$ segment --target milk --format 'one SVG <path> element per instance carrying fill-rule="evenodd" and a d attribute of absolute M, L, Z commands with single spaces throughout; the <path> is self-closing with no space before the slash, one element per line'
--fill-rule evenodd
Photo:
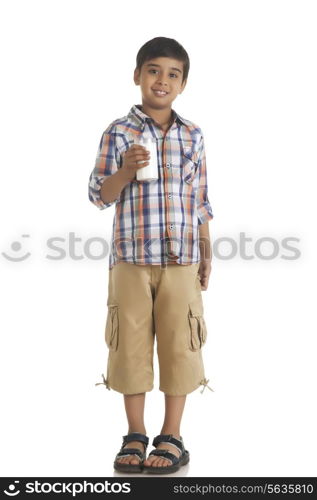
<path fill-rule="evenodd" d="M 144 146 L 150 153 L 149 164 L 144 167 L 140 168 L 136 171 L 136 179 L 140 181 L 149 181 L 158 179 L 158 175 L 157 152 L 157 145 L 156 138 L 151 136 L 152 137 L 146 136 L 141 136 L 138 140 L 138 144 Z M 137 163 L 144 163 L 148 160 L 143 161 L 141 160 Z"/>

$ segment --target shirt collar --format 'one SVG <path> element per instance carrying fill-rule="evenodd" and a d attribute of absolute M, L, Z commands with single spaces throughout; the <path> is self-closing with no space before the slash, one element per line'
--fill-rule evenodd
<path fill-rule="evenodd" d="M 134 122 L 143 130 L 147 121 L 152 121 L 153 123 L 153 119 L 144 113 L 141 109 L 141 105 L 140 104 L 136 104 L 131 107 L 131 108 L 129 112 L 128 117 Z M 189 122 L 185 119 L 180 116 L 173 108 L 172 110 L 173 118 L 173 123 L 176 122 L 182 124 L 186 126 L 189 126 Z"/>

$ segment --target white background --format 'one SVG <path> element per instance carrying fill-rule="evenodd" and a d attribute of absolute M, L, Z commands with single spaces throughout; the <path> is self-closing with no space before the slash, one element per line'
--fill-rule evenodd
<path fill-rule="evenodd" d="M 88 181 L 103 130 L 115 119 L 126 115 L 133 104 L 141 103 L 140 88 L 132 82 L 137 51 L 146 41 L 158 35 L 177 39 L 188 52 L 191 64 L 187 87 L 172 105 L 180 115 L 199 124 L 205 135 L 210 201 L 215 215 L 209 226 L 213 242 L 224 255 L 230 253 L 230 244 L 219 244 L 219 238 L 229 238 L 240 247 L 239 234 L 246 233 L 249 261 L 240 252 L 228 259 L 215 256 L 208 290 L 203 293 L 208 340 L 203 352 L 207 377 L 214 392 L 197 390 L 188 396 L 181 431 L 192 461 L 180 471 L 179 476 L 316 476 L 316 318 L 316 90 L 316 3 L 312 1 L 164 1 L 154 4 L 143 1 L 30 1 L 1 2 L 1 211 L 0 265 L 1 281 L 1 476 L 113 476 L 112 462 L 127 431 L 122 395 L 95 384 L 106 369 L 107 351 L 104 339 L 108 277 L 108 257 L 91 259 L 102 250 L 98 243 L 89 246 L 88 238 L 100 237 L 109 240 L 115 206 L 101 212 L 88 201 Z M 151 441 L 160 430 L 163 417 L 163 395 L 158 389 L 157 372 L 154 390 L 146 395 L 146 427 Z M 271 260 L 255 255 L 255 243 L 261 238 L 275 238 L 279 254 Z M 46 242 L 51 237 L 64 238 L 65 259 L 54 260 Z M 281 257 L 293 253 L 282 248 L 283 238 L 298 238 L 299 259 L 287 260 Z M 76 258 L 69 253 L 69 233 L 76 235 Z M 272 253 L 272 245 L 261 245 L 263 255 Z M 30 252 L 28 259 L 17 262 L 8 259 L 22 256 Z M 14 251 L 13 242 L 20 242 L 23 248 Z"/>

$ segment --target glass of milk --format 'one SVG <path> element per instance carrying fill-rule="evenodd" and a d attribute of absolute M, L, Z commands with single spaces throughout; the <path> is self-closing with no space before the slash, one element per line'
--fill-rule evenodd
<path fill-rule="evenodd" d="M 140 181 L 149 181 L 158 179 L 157 149 L 157 143 L 156 138 L 151 136 L 141 135 L 136 142 L 141 145 L 145 147 L 150 153 L 149 161 L 149 165 L 143 166 L 145 167 L 139 168 L 136 172 L 136 179 Z M 146 161 L 141 160 L 137 163 L 146 163 L 147 159 Z"/>

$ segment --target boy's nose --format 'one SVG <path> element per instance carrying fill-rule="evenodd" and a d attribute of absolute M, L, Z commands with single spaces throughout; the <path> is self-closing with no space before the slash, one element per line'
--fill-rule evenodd
<path fill-rule="evenodd" d="M 167 84 L 164 79 L 161 79 L 157 81 L 157 84 L 160 86 L 162 86 L 162 90 L 165 90 L 163 89 L 167 88 Z"/>

